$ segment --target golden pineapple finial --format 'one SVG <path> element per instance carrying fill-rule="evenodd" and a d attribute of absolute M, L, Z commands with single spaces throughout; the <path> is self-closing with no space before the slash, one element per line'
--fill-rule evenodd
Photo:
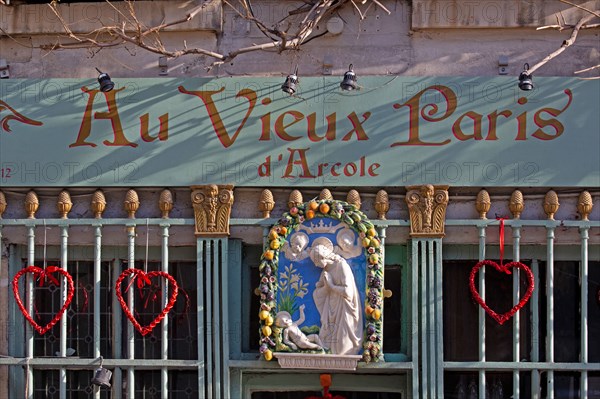
<path fill-rule="evenodd" d="M 35 218 L 35 214 L 39 207 L 39 200 L 37 194 L 32 190 L 27 193 L 24 203 L 26 213 L 28 218 L 33 219 Z"/>
<path fill-rule="evenodd" d="M 126 194 L 124 204 L 124 209 L 128 212 L 128 217 L 132 219 L 135 218 L 135 214 L 139 208 L 140 204 L 137 192 L 133 189 L 129 189 Z"/>
<path fill-rule="evenodd" d="M 514 219 L 519 219 L 524 209 L 524 200 L 523 195 L 520 190 L 515 190 L 512 194 L 510 199 L 509 208 L 512 214 Z"/>
<path fill-rule="evenodd" d="M 487 213 L 491 206 L 491 200 L 488 192 L 484 189 L 481 189 L 477 196 L 476 203 L 476 209 L 479 214 L 480 219 L 487 219 Z"/>
<path fill-rule="evenodd" d="M 591 194 L 587 191 L 583 191 L 580 195 L 578 199 L 577 209 L 579 214 L 581 215 L 581 219 L 587 221 L 590 213 L 592 212 L 593 206 L 593 200 Z"/>
<path fill-rule="evenodd" d="M 288 208 L 291 209 L 291 208 L 300 206 L 303 202 L 303 197 L 300 191 L 298 190 L 294 190 L 290 193 L 288 201 Z"/>
<path fill-rule="evenodd" d="M 554 215 L 558 210 L 560 205 L 558 196 L 556 192 L 550 189 L 545 196 L 544 201 L 543 207 L 548 219 L 550 220 L 554 220 Z"/>
<path fill-rule="evenodd" d="M 361 206 L 361 200 L 360 195 L 358 191 L 354 189 L 353 189 L 348 192 L 346 202 L 350 204 L 355 206 L 357 210 L 360 210 Z"/>
<path fill-rule="evenodd" d="M 259 201 L 258 208 L 263 214 L 263 218 L 270 218 L 270 212 L 274 209 L 275 203 L 273 195 L 271 191 L 267 189 L 264 189 L 261 194 Z"/>
<path fill-rule="evenodd" d="M 106 200 L 102 190 L 98 190 L 93 193 L 91 204 L 91 208 L 95 218 L 98 219 L 102 218 L 102 214 L 104 211 L 106 207 Z"/>
<path fill-rule="evenodd" d="M 1 190 L 0 192 L 0 219 L 2 219 L 2 215 L 5 211 L 7 207 L 7 204 L 5 196 L 3 192 Z"/>
<path fill-rule="evenodd" d="M 69 192 L 66 190 L 62 190 L 59 194 L 57 202 L 57 209 L 61 218 L 66 220 L 68 214 L 71 210 L 73 205 Z"/>
<path fill-rule="evenodd" d="M 325 188 L 320 192 L 319 199 L 322 200 L 333 200 L 333 198 L 332 194 L 329 189 Z"/>
<path fill-rule="evenodd" d="M 158 206 L 162 214 L 162 218 L 169 219 L 169 212 L 173 209 L 174 203 L 172 192 L 168 189 L 164 189 L 161 193 L 159 197 L 159 202 Z"/>
<path fill-rule="evenodd" d="M 380 190 L 376 195 L 375 205 L 375 209 L 378 214 L 378 218 L 381 220 L 386 220 L 386 214 L 389 209 L 389 198 L 388 193 L 384 190 Z"/>

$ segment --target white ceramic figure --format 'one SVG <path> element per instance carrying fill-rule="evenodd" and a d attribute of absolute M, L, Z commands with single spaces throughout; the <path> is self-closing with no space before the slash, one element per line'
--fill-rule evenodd
<path fill-rule="evenodd" d="M 282 342 L 294 350 L 297 350 L 298 348 L 319 350 L 326 349 L 317 334 L 306 335 L 300 330 L 299 326 L 304 322 L 305 318 L 304 311 L 306 305 L 301 305 L 299 309 L 300 317 L 297 321 L 293 322 L 290 314 L 286 311 L 281 311 L 277 313 L 275 322 L 276 326 L 283 329 L 283 335 Z"/>
<path fill-rule="evenodd" d="M 284 244 L 282 250 L 285 256 L 288 260 L 295 261 L 300 261 L 308 257 L 308 252 L 306 251 L 309 241 L 308 235 L 302 232 L 298 232 L 291 235 L 290 240 Z"/>
<path fill-rule="evenodd" d="M 356 235 L 350 228 L 346 227 L 337 233 L 336 237 L 337 245 L 335 252 L 342 257 L 346 259 L 352 258 L 360 255 L 363 251 L 362 246 L 356 244 Z"/>
<path fill-rule="evenodd" d="M 322 342 L 331 349 L 332 354 L 347 355 L 357 355 L 361 348 L 363 333 L 363 323 L 360 296 L 356 286 L 351 268 L 344 258 L 335 253 L 332 242 L 326 236 L 315 239 L 311 248 L 310 256 L 315 265 L 323 270 L 313 293 L 313 298 L 320 315 L 321 326 L 319 336 Z"/>

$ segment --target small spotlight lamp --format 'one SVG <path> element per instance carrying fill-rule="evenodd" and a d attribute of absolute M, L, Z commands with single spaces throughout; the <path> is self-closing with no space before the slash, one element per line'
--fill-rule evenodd
<path fill-rule="evenodd" d="M 357 79 L 356 75 L 353 70 L 353 64 L 349 64 L 349 70 L 345 73 L 342 81 L 340 84 L 342 90 L 349 91 L 357 89 Z"/>
<path fill-rule="evenodd" d="M 286 93 L 290 95 L 294 95 L 296 91 L 296 86 L 299 82 L 298 75 L 297 77 L 298 70 L 298 69 L 297 65 L 294 73 L 287 76 L 285 82 L 282 84 L 281 89 Z"/>
<path fill-rule="evenodd" d="M 525 91 L 529 91 L 533 89 L 534 87 L 532 79 L 532 75 L 529 72 L 529 65 L 530 64 L 526 63 L 524 65 L 524 69 L 519 76 L 519 81 L 518 85 L 521 90 Z"/>
<path fill-rule="evenodd" d="M 104 73 L 97 68 L 95 69 L 99 72 L 98 81 L 98 82 L 100 86 L 100 90 L 103 92 L 109 92 L 114 89 L 114 84 L 111 80 L 110 76 L 106 73 Z"/>

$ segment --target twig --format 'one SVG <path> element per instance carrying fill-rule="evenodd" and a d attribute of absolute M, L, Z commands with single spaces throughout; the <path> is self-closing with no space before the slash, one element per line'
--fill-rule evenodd
<path fill-rule="evenodd" d="M 362 13 L 360 9 L 356 4 L 354 1 L 355 0 L 351 0 L 352 5 L 355 7 L 358 12 L 360 16 L 360 19 L 363 20 L 365 19 L 365 17 Z"/>
<path fill-rule="evenodd" d="M 381 8 L 389 15 L 391 15 L 391 11 L 389 10 L 382 4 L 377 0 L 372 0 L 372 2 L 379 6 Z"/>
<path fill-rule="evenodd" d="M 594 15 L 588 15 L 588 16 L 581 18 L 574 28 L 569 39 L 565 40 L 562 44 L 557 50 L 550 54 L 541 61 L 536 64 L 527 71 L 531 74 L 536 70 L 547 63 L 549 61 L 562 53 L 568 47 L 572 45 L 575 41 L 577 37 L 578 33 L 582 26 L 591 20 L 596 16 Z"/>
<path fill-rule="evenodd" d="M 582 6 L 578 5 L 566 0 L 558 0 L 563 3 L 568 4 L 577 8 L 581 9 L 594 15 L 599 18 L 600 18 L 600 13 L 596 12 Z"/>
<path fill-rule="evenodd" d="M 573 29 L 576 25 L 565 24 L 567 25 L 549 25 L 543 26 L 536 28 L 536 30 L 555 29 L 561 31 L 569 29 Z M 583 26 L 582 25 L 581 29 L 592 29 L 599 28 L 600 24 L 587 24 Z"/>
<path fill-rule="evenodd" d="M 591 67 L 580 70 L 573 72 L 576 74 L 578 74 L 590 71 L 595 69 L 599 69 L 600 68 L 600 64 Z"/>

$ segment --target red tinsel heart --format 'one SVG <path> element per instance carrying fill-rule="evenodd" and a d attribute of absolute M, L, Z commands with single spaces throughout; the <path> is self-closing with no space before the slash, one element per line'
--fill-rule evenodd
<path fill-rule="evenodd" d="M 161 322 L 175 304 L 178 293 L 178 286 L 176 280 L 168 273 L 160 271 L 155 271 L 147 273 L 139 269 L 130 268 L 122 272 L 116 283 L 116 294 L 120 304 L 127 317 L 138 331 L 144 336 L 151 332 L 157 324 Z M 137 283 L 138 289 L 142 289 L 145 284 L 150 284 L 150 279 L 156 276 L 162 277 L 167 280 L 170 286 L 170 297 L 168 302 L 160 313 L 151 323 L 146 326 L 141 326 L 132 313 L 122 296 L 121 289 L 121 284 L 124 279 L 132 274 L 134 278 L 139 278 Z"/>
<path fill-rule="evenodd" d="M 511 262 L 502 266 L 490 260 L 483 260 L 476 264 L 470 272 L 469 286 L 474 299 L 487 313 L 501 325 L 508 320 L 527 303 L 534 289 L 534 277 L 532 272 L 529 267 L 522 263 L 518 262 Z M 475 285 L 475 277 L 480 268 L 484 266 L 489 266 L 493 267 L 500 272 L 511 274 L 511 269 L 514 268 L 523 270 L 526 273 L 528 282 L 528 287 L 524 295 L 516 305 L 507 312 L 503 314 L 498 314 L 490 308 L 480 296 Z"/>
<path fill-rule="evenodd" d="M 49 266 L 44 269 L 34 266 L 30 266 L 19 271 L 13 278 L 13 293 L 18 307 L 26 319 L 34 328 L 39 334 L 43 335 L 53 327 L 60 319 L 71 303 L 74 293 L 74 286 L 72 278 L 68 272 L 57 266 Z M 52 273 L 58 273 L 66 278 L 67 286 L 67 297 L 62 307 L 50 322 L 43 327 L 42 327 L 36 323 L 23 304 L 19 292 L 19 280 L 23 275 L 29 273 L 33 274 L 40 282 L 40 286 L 44 285 L 46 279 L 56 286 L 60 286 L 60 283 Z"/>

